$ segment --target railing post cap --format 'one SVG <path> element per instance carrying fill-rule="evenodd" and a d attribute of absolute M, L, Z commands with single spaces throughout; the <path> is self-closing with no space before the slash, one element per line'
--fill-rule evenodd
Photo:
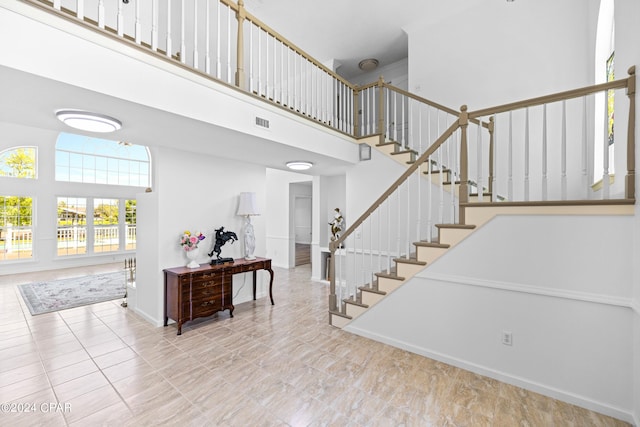
<path fill-rule="evenodd" d="M 636 66 L 634 65 L 632 66 L 628 69 L 628 74 L 631 75 L 635 75 L 636 71 Z"/>
<path fill-rule="evenodd" d="M 460 108 L 461 112 L 466 112 L 468 108 L 469 107 L 465 104 L 466 105 L 462 105 Z"/>

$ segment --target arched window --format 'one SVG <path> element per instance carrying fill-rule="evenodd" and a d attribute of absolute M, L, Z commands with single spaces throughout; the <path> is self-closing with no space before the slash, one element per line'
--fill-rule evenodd
<path fill-rule="evenodd" d="M 37 147 L 14 147 L 0 152 L 0 176 L 21 178 L 30 179 L 35 179 L 37 175 L 36 155 L 37 151 Z"/>
<path fill-rule="evenodd" d="M 59 181 L 144 187 L 150 187 L 150 157 L 146 147 L 125 142 L 109 140 L 67 133 L 60 133 L 56 143 L 55 179 Z"/>

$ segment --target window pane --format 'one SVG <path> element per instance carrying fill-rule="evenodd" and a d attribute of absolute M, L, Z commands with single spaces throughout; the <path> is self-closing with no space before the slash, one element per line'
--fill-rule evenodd
<path fill-rule="evenodd" d="M 0 261 L 9 261 L 14 260 L 27 259 L 32 257 L 32 243 L 33 239 L 32 218 L 32 199 L 27 197 L 7 196 L 0 196 Z"/>
<path fill-rule="evenodd" d="M 0 152 L 0 176 L 13 177 L 17 178 L 32 179 L 36 178 L 36 147 L 19 147 L 10 149 Z"/>
<path fill-rule="evenodd" d="M 80 182 L 119 185 L 136 186 L 140 183 L 146 184 L 150 181 L 148 176 L 150 170 L 148 152 L 146 147 L 102 139 L 65 133 L 61 133 L 56 144 L 56 179 L 63 181 Z M 148 175 L 142 179 L 138 179 L 135 175 Z M 69 173 L 64 173 L 65 166 L 70 169 Z"/>
<path fill-rule="evenodd" d="M 86 253 L 86 220 L 87 206 L 86 199 L 82 198 L 62 197 L 57 197 L 58 222 L 57 229 L 57 254 L 60 256 L 77 255 Z"/>
<path fill-rule="evenodd" d="M 117 251 L 119 248 L 119 201 L 116 199 L 94 199 L 94 252 L 98 253 L 100 252 Z"/>

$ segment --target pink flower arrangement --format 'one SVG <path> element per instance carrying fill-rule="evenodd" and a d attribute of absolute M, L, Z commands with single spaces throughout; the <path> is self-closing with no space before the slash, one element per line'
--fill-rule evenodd
<path fill-rule="evenodd" d="M 199 242 L 205 239 L 205 236 L 199 232 L 195 233 L 191 233 L 188 229 L 180 236 L 180 244 L 186 252 L 193 250 L 197 248 Z"/>

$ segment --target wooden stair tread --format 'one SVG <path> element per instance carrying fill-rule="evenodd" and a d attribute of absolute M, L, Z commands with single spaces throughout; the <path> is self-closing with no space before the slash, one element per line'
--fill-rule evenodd
<path fill-rule="evenodd" d="M 406 150 L 398 151 L 391 153 L 391 155 L 395 155 L 408 154 L 418 154 L 415 150 L 409 149 L 404 149 Z"/>
<path fill-rule="evenodd" d="M 366 287 L 368 286 L 363 286 L 358 288 L 360 291 L 374 293 L 380 295 L 384 295 L 388 294 L 384 291 L 381 291 L 377 289 Z"/>
<path fill-rule="evenodd" d="M 353 317 L 346 314 L 340 312 L 336 310 L 329 310 L 329 312 L 330 314 L 345 318 L 351 320 L 353 319 Z"/>
<path fill-rule="evenodd" d="M 393 274 L 385 273 L 375 273 L 374 275 L 377 277 L 382 278 L 386 278 L 396 280 L 404 281 L 405 279 L 404 277 L 398 276 L 394 273 Z"/>
<path fill-rule="evenodd" d="M 412 243 L 416 246 L 425 247 L 429 247 L 446 249 L 450 248 L 450 244 L 443 244 L 436 242 L 419 241 L 419 242 Z"/>
<path fill-rule="evenodd" d="M 408 264 L 419 265 L 423 266 L 427 265 L 427 262 L 416 260 L 418 259 L 410 258 L 394 258 L 393 261 L 397 263 L 403 263 Z"/>
<path fill-rule="evenodd" d="M 444 228 L 463 229 L 475 229 L 476 227 L 475 225 L 469 224 L 436 224 L 435 226 L 438 228 Z"/>
<path fill-rule="evenodd" d="M 369 308 L 369 305 L 359 302 L 351 298 L 347 298 L 343 299 L 344 304 L 345 303 L 355 305 L 364 308 Z"/>

